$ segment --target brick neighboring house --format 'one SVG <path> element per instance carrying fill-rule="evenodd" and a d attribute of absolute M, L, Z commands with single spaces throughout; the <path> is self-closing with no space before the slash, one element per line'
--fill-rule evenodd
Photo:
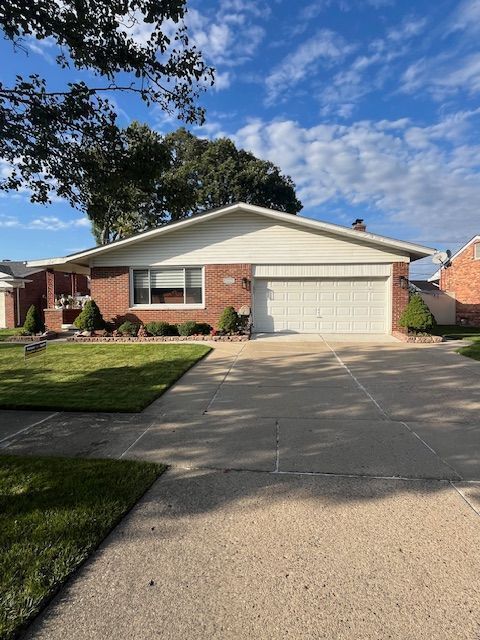
<path fill-rule="evenodd" d="M 247 305 L 251 308 L 254 332 L 342 333 L 386 334 L 399 329 L 398 320 L 408 300 L 409 262 L 434 254 L 434 249 L 369 233 L 362 221 L 357 220 L 350 228 L 243 203 L 238 203 L 165 225 L 123 240 L 60 258 L 30 262 L 30 266 L 47 266 L 57 269 L 89 268 L 91 277 L 91 294 L 106 320 L 119 324 L 126 319 L 144 323 L 154 320 L 163 320 L 174 323 L 195 319 L 216 326 L 223 308 L 230 305 L 236 308 Z"/>
<path fill-rule="evenodd" d="M 471 326 L 480 326 L 480 235 L 476 235 L 450 258 L 449 266 L 442 267 L 430 280 L 439 282 L 440 289 L 454 298 L 456 302 L 456 324 L 467 324 Z"/>
<path fill-rule="evenodd" d="M 26 262 L 5 260 L 0 262 L 0 328 L 13 328 L 23 326 L 28 309 L 31 305 L 35 305 L 42 317 L 47 304 L 47 289 L 49 289 L 53 298 L 62 294 L 71 295 L 77 292 L 88 293 L 89 289 L 87 277 L 81 274 L 76 274 L 60 271 L 50 271 L 36 267 L 29 267 Z"/>

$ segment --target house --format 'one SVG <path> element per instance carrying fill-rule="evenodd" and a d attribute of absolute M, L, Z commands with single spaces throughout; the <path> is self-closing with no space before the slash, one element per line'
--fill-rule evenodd
<path fill-rule="evenodd" d="M 32 304 L 36 306 L 41 315 L 46 305 L 47 297 L 47 291 L 49 287 L 53 297 L 63 295 L 72 295 L 77 292 L 88 292 L 88 283 L 86 275 L 74 274 L 60 270 L 47 272 L 46 268 L 28 266 L 26 262 L 19 261 L 3 260 L 0 264 L 0 328 L 12 328 L 22 326 L 28 309 Z"/>
<path fill-rule="evenodd" d="M 437 282 L 425 280 L 410 280 L 410 290 L 415 293 L 418 293 L 429 308 L 436 321 L 440 325 L 454 325 L 456 312 L 455 305 L 455 299 L 446 292 L 441 291 Z"/>
<path fill-rule="evenodd" d="M 126 319 L 144 323 L 158 319 L 176 323 L 191 319 L 216 325 L 221 312 L 228 304 L 237 308 L 247 305 L 251 308 L 255 332 L 353 333 L 385 334 L 399 329 L 398 320 L 408 300 L 409 262 L 434 254 L 434 249 L 369 233 L 359 219 L 349 228 L 248 204 L 238 203 L 165 225 L 132 237 L 60 258 L 30 262 L 29 265 L 52 269 L 90 269 L 91 293 L 106 320 L 118 323 Z"/>
<path fill-rule="evenodd" d="M 464 324 L 472 326 L 480 326 L 480 235 L 476 235 L 453 255 L 448 262 L 443 266 L 430 278 L 430 282 L 438 282 L 440 290 L 441 290 L 456 300 L 455 319 L 455 324 Z"/>

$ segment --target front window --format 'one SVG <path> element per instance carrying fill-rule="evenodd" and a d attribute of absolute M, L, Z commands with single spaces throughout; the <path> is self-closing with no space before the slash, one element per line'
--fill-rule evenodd
<path fill-rule="evenodd" d="M 474 258 L 476 259 L 480 259 L 480 242 L 474 244 Z"/>
<path fill-rule="evenodd" d="M 150 269 L 133 269 L 133 304 L 138 305 L 166 305 L 203 304 L 203 275 L 201 267 L 172 267 L 174 268 Z"/>

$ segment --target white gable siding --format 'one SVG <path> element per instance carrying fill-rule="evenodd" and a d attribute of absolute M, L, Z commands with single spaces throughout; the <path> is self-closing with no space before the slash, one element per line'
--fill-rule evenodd
<path fill-rule="evenodd" d="M 284 263 L 386 263 L 398 261 L 410 261 L 403 251 L 384 250 L 376 245 L 369 245 L 359 241 L 343 239 L 336 235 L 306 229 L 296 225 L 277 223 L 264 216 L 246 212 L 227 214 L 218 219 L 209 220 L 150 239 L 127 245 L 92 257 L 91 266 L 179 265 L 244 263 L 261 264 Z"/>

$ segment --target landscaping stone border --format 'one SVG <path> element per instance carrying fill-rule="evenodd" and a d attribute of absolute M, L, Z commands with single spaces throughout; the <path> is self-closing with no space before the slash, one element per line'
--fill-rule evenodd
<path fill-rule="evenodd" d="M 430 335 L 411 335 L 398 332 L 395 331 L 391 333 L 393 336 L 403 342 L 411 343 L 434 344 L 441 343 L 445 341 L 444 336 Z"/>
<path fill-rule="evenodd" d="M 195 335 L 193 336 L 151 336 L 145 337 L 111 336 L 76 336 L 67 338 L 68 342 L 116 343 L 129 343 L 174 342 L 189 342 L 193 341 L 198 342 L 244 342 L 250 339 L 250 335 L 224 335 L 220 336 L 202 335 Z"/>
<path fill-rule="evenodd" d="M 8 337 L 4 342 L 26 343 L 39 341 L 56 339 L 58 336 L 58 334 L 54 332 L 49 332 L 48 334 L 44 335 L 26 336 L 16 335 Z"/>

